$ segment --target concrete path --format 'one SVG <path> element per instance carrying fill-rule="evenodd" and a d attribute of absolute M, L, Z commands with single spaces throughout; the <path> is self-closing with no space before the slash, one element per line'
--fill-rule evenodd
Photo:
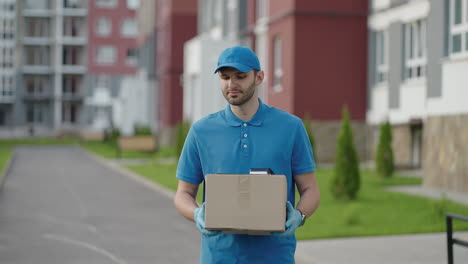
<path fill-rule="evenodd" d="M 303 241 L 299 242 L 297 248 L 297 254 L 301 256 L 299 264 L 304 264 L 308 263 L 313 264 L 440 264 L 447 263 L 447 254 L 446 237 L 445 233 L 435 233 L 434 234 L 402 235 L 375 237 L 353 238 L 330 239 Z M 468 263 L 468 248 L 458 246 L 454 246 L 454 259 L 456 264 L 463 264 Z M 468 232 L 460 232 L 455 234 L 460 237 L 468 237 Z"/>
<path fill-rule="evenodd" d="M 17 149 L 10 173 L 6 178 L 0 194 L 0 264 L 42 264 L 61 263 L 112 264 L 197 263 L 199 256 L 199 235 L 194 225 L 180 217 L 174 208 L 171 198 L 144 185 L 138 183 L 125 175 L 98 162 L 78 147 L 22 147 Z"/>

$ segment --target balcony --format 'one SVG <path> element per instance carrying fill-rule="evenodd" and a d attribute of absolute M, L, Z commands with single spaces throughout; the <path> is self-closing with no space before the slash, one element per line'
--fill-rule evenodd
<path fill-rule="evenodd" d="M 34 37 L 30 36 L 24 36 L 23 39 L 23 44 L 26 45 L 51 45 L 53 42 L 51 38 L 47 36 Z"/>
<path fill-rule="evenodd" d="M 75 8 L 64 7 L 63 12 L 62 11 L 63 16 L 83 17 L 86 17 L 88 14 L 87 9 L 83 7 L 79 7 Z"/>
<path fill-rule="evenodd" d="M 27 93 L 23 95 L 23 101 L 25 101 L 32 102 L 30 101 L 39 102 L 45 102 L 50 101 L 54 98 L 53 97 L 51 94 L 45 93 Z"/>
<path fill-rule="evenodd" d="M 63 36 L 62 41 L 62 42 L 64 45 L 73 46 L 83 46 L 87 45 L 87 36 Z"/>
<path fill-rule="evenodd" d="M 41 75 L 46 74 L 52 74 L 53 72 L 53 70 L 51 66 L 49 65 L 24 65 L 22 68 L 22 73 L 25 74 L 37 74 Z"/>
<path fill-rule="evenodd" d="M 87 67 L 84 65 L 62 65 L 62 73 L 67 74 L 85 74 L 87 70 Z"/>
<path fill-rule="evenodd" d="M 3 104 L 13 104 L 15 102 L 15 98 L 14 94 L 8 95 L 4 95 L 0 94 L 0 103 Z"/>
<path fill-rule="evenodd" d="M 26 8 L 22 10 L 22 16 L 25 17 L 52 17 L 55 13 L 55 11 L 51 9 L 30 9 Z"/>
<path fill-rule="evenodd" d="M 82 102 L 84 99 L 84 95 L 80 93 L 69 93 L 67 92 L 62 94 L 62 101 L 71 102 Z"/>

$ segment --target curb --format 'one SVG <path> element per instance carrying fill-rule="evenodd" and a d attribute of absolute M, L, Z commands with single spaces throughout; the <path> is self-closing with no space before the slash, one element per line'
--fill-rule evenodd
<path fill-rule="evenodd" d="M 175 192 L 168 188 L 154 182 L 124 167 L 120 166 L 117 162 L 109 160 L 98 155 L 88 150 L 78 146 L 79 149 L 99 163 L 109 168 L 114 171 L 124 175 L 138 183 L 142 184 L 152 190 L 164 195 L 165 196 L 170 199 L 174 199 L 175 195 Z"/>
<path fill-rule="evenodd" d="M 5 166 L 3 170 L 0 175 L 0 190 L 2 189 L 6 178 L 9 174 L 11 170 L 12 165 L 16 156 L 16 152 L 13 148 L 11 155 L 5 164 Z"/>

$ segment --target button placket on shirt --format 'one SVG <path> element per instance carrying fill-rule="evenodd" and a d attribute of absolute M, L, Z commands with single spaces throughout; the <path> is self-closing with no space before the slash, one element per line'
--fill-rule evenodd
<path fill-rule="evenodd" d="M 248 155 L 249 150 L 250 146 L 248 138 L 248 125 L 247 123 L 243 123 L 241 126 L 241 146 L 242 152 L 244 155 Z"/>

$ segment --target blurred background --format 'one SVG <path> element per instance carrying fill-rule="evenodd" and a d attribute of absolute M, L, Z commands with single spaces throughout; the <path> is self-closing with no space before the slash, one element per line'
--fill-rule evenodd
<path fill-rule="evenodd" d="M 303 118 L 309 116 L 316 142 L 315 151 L 320 165 L 334 162 L 342 108 L 348 106 L 356 147 L 361 163 L 374 160 L 380 124 L 387 121 L 391 123 L 396 168 L 421 170 L 424 186 L 464 192 L 468 192 L 468 60 L 468 0 L 314 0 L 195 0 L 0 0 L 0 138 L 15 139 L 71 136 L 86 139 L 102 139 L 107 131 L 117 131 L 122 135 L 133 135 L 138 128 L 148 130 L 155 135 L 161 147 L 175 144 L 176 125 L 182 121 L 193 122 L 224 107 L 226 103 L 219 90 L 217 76 L 213 74 L 218 55 L 223 49 L 235 45 L 249 46 L 257 53 L 266 76 L 259 93 L 264 102 Z"/>

